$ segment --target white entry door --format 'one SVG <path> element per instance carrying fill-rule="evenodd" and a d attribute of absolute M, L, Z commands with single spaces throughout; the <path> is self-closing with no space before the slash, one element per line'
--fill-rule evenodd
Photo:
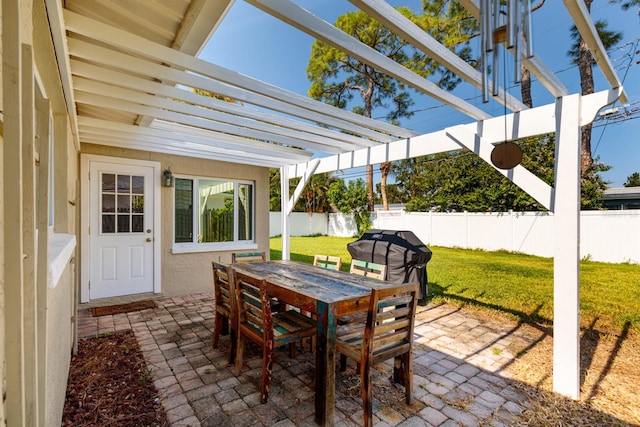
<path fill-rule="evenodd" d="M 130 164 L 123 165 L 90 161 L 90 221 L 89 236 L 90 260 L 89 295 L 90 299 L 103 298 L 149 292 L 154 291 L 154 214 L 153 210 L 154 182 L 154 168 Z"/>

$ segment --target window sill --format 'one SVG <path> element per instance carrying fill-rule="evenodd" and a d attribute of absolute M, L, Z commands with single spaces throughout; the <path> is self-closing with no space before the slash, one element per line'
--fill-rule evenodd
<path fill-rule="evenodd" d="M 209 252 L 234 251 L 242 251 L 255 250 L 259 247 L 255 242 L 247 243 L 229 242 L 227 243 L 184 243 L 174 244 L 171 250 L 172 254 L 198 253 Z"/>
<path fill-rule="evenodd" d="M 67 265 L 73 254 L 76 244 L 76 236 L 71 234 L 52 233 L 49 237 L 49 241 L 48 254 L 49 258 L 48 281 L 48 287 L 52 289 L 56 287 Z"/>

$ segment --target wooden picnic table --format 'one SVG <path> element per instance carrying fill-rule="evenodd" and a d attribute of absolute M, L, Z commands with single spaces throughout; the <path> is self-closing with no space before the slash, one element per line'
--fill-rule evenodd
<path fill-rule="evenodd" d="M 264 278 L 268 283 L 268 294 L 286 303 L 316 314 L 318 331 L 317 338 L 315 375 L 316 379 L 315 402 L 315 420 L 319 425 L 334 426 L 335 400 L 335 365 L 336 353 L 335 346 L 337 321 L 339 317 L 368 309 L 371 290 L 394 286 L 390 283 L 362 276 L 322 268 L 303 263 L 291 261 L 268 261 L 266 262 L 238 263 L 231 264 L 231 268 L 239 272 L 259 278 Z"/>

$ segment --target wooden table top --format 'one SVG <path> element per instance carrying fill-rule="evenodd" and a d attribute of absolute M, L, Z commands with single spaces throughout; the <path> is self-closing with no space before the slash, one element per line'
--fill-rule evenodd
<path fill-rule="evenodd" d="M 264 262 L 238 263 L 230 265 L 234 269 L 242 273 L 265 279 L 269 282 L 323 302 L 330 304 L 369 295 L 372 289 L 378 289 L 388 287 L 391 283 L 349 273 L 327 269 L 300 262 L 290 261 L 268 261 Z"/>

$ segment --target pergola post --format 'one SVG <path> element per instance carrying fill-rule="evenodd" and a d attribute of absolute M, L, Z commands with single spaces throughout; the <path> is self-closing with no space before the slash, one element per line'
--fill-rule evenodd
<path fill-rule="evenodd" d="M 289 170 L 287 166 L 280 167 L 281 191 L 281 222 L 282 244 L 282 260 L 290 260 L 290 219 L 289 217 L 291 209 L 289 208 L 290 198 L 288 197 L 289 191 Z"/>
<path fill-rule="evenodd" d="M 555 192 L 553 205 L 555 246 L 554 251 L 554 323 L 553 368 L 553 391 L 577 400 L 580 392 L 580 332 L 579 299 L 580 279 L 579 275 L 580 247 L 580 129 L 581 99 L 580 95 L 570 95 L 559 98 L 556 102 L 556 151 Z"/>

